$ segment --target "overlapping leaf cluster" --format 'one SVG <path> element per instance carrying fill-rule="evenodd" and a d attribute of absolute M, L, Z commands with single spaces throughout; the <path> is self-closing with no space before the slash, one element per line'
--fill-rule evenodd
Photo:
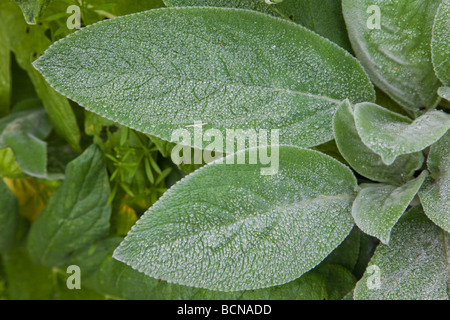
<path fill-rule="evenodd" d="M 120 0 L 84 2 L 82 17 L 85 28 L 73 34 L 60 25 L 69 1 L 19 1 L 28 22 L 45 21 L 35 26 L 26 25 L 17 6 L 10 1 L 2 5 L 0 12 L 15 30 L 0 29 L 5 44 L 0 59 L 23 73 L 2 69 L 0 137 L 3 182 L 0 203 L 0 242 L 7 293 L 11 298 L 245 299 L 448 299 L 450 231 L 449 170 L 450 151 L 449 78 L 450 1 L 329 0 L 325 2 L 284 0 L 276 3 L 254 0 L 167 0 L 163 9 L 158 1 L 144 1 L 130 12 L 123 9 Z M 229 141 L 174 140 L 172 133 L 182 128 L 189 138 L 198 134 L 197 120 L 202 122 L 200 132 L 212 129 L 224 135 L 231 129 L 255 129 L 260 143 L 266 131 L 279 129 L 279 144 L 231 152 L 210 164 L 176 167 L 168 158 L 175 144 L 217 152 Z M 30 175 L 49 196 L 39 213 L 25 215 L 15 181 Z M 279 156 L 277 170 L 271 175 L 261 175 L 268 163 L 224 164 L 266 152 Z M 65 288 L 65 268 L 72 264 L 82 267 L 84 288 L 78 293 Z M 367 22 L 374 6 L 380 10 L 380 28 L 369 28 Z M 13 91 L 23 81 L 28 81 L 26 100 Z M 49 36 L 56 41 L 36 60 L 50 44 Z M 114 18 L 135 11 L 145 12 Z M 36 45 L 23 45 L 26 38 Z M 105 17 L 107 21 L 90 24 Z"/>

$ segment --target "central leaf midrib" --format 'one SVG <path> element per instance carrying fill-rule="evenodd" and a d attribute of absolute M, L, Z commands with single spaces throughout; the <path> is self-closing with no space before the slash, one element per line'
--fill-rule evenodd
<path fill-rule="evenodd" d="M 315 198 L 310 198 L 306 199 L 286 205 L 282 206 L 279 205 L 263 211 L 255 215 L 247 215 L 242 219 L 234 221 L 230 223 L 225 223 L 220 225 L 214 226 L 207 230 L 203 230 L 178 238 L 171 239 L 168 241 L 158 242 L 155 246 L 163 244 L 167 245 L 171 244 L 180 239 L 187 239 L 210 232 L 213 230 L 228 228 L 233 225 L 243 224 L 247 221 L 258 218 L 265 215 L 278 209 L 283 209 L 278 212 L 283 212 L 283 211 L 292 207 L 302 206 L 319 201 L 327 200 L 346 199 L 353 199 L 356 195 L 353 193 L 343 193 L 345 194 L 331 195 L 322 195 Z M 177 224 L 186 224 L 185 222 L 181 222 Z M 206 203 L 211 204 L 209 202 L 205 201 L 200 201 Z M 153 226 L 157 226 L 155 223 Z"/>
<path fill-rule="evenodd" d="M 296 95 L 309 97 L 327 101 L 337 104 L 341 103 L 345 99 L 339 100 L 318 94 L 314 94 L 306 92 L 301 91 L 275 87 L 269 87 L 261 85 L 253 85 L 243 82 L 226 81 L 222 81 L 214 79 L 208 79 L 207 82 L 210 83 L 219 83 L 222 87 L 227 86 L 245 87 L 251 89 L 261 89 L 269 91 L 282 92 L 287 94 L 291 94 Z M 154 71 L 156 72 L 155 76 L 159 76 L 167 80 L 171 79 L 180 79 L 179 83 L 183 80 L 193 82 L 205 83 L 205 79 L 199 79 L 191 77 L 187 77 L 186 75 L 180 75 L 174 74 L 162 73 L 157 69 L 153 66 Z M 124 75 L 135 74 L 135 70 L 131 70 L 128 72 L 120 73 L 120 75 Z M 89 47 L 100 51 L 104 50 L 104 48 Z M 117 73 L 112 75 L 117 79 Z M 67 67 L 63 65 L 62 67 Z"/>

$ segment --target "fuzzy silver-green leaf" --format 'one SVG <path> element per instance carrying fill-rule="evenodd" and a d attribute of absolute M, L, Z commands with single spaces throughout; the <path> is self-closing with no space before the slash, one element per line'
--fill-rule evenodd
<path fill-rule="evenodd" d="M 279 146 L 279 172 L 271 176 L 260 176 L 261 165 L 212 163 L 194 172 L 175 185 L 161 197 L 137 223 L 114 253 L 115 258 L 152 277 L 179 284 L 221 291 L 251 290 L 283 284 L 296 279 L 317 265 L 345 239 L 355 225 L 351 216 L 351 206 L 355 196 L 356 181 L 350 169 L 336 160 L 319 152 L 288 146 Z M 257 148 L 261 153 L 265 148 Z"/>

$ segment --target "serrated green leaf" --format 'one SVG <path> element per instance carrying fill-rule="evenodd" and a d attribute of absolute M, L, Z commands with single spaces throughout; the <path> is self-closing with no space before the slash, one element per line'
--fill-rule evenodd
<path fill-rule="evenodd" d="M 228 165 L 215 162 L 196 171 L 172 187 L 137 223 L 114 253 L 115 258 L 150 276 L 176 283 L 214 290 L 231 291 L 262 288 L 286 283 L 297 278 L 317 265 L 347 237 L 353 226 L 350 210 L 356 184 L 355 178 L 349 169 L 336 160 L 318 152 L 287 146 L 279 146 L 279 171 L 271 176 L 261 175 L 260 169 L 264 166 L 250 164 Z M 235 155 L 230 155 L 223 161 L 229 161 Z M 258 152 L 268 152 L 263 148 L 257 148 Z"/>
<path fill-rule="evenodd" d="M 380 155 L 384 163 L 388 165 L 392 164 L 398 156 L 411 153 L 418 152 L 433 144 L 443 136 L 450 127 L 450 115 L 444 112 L 436 110 L 429 111 L 413 121 L 407 117 L 398 114 L 372 103 L 360 103 L 355 106 L 354 116 L 356 128 L 361 139 L 364 144 L 376 153 Z"/>
<path fill-rule="evenodd" d="M 43 178 L 47 177 L 47 153 L 46 142 L 42 141 L 48 136 L 52 128 L 48 120 L 46 112 L 43 108 L 33 108 L 31 109 L 18 111 L 14 110 L 14 112 L 0 120 L 0 149 L 9 148 L 13 151 L 15 159 L 23 172 L 29 175 Z"/>
<path fill-rule="evenodd" d="M 437 76 L 446 86 L 450 86 L 450 61 L 449 57 L 450 47 L 450 25 L 449 21 L 450 13 L 450 0 L 443 0 L 437 12 L 434 23 L 431 46 L 432 52 L 432 59 L 435 70 Z"/>
<path fill-rule="evenodd" d="M 10 190 L 1 178 L 0 181 L 0 252 L 9 249 L 13 245 L 16 238 L 17 229 L 21 218 L 19 214 L 18 201 L 16 197 Z"/>
<path fill-rule="evenodd" d="M 56 43 L 34 64 L 57 90 L 86 108 L 104 117 L 168 141 L 180 142 L 171 135 L 178 129 L 185 129 L 192 134 L 196 129 L 194 122 L 203 121 L 203 130 L 218 129 L 225 136 L 226 129 L 280 129 L 280 143 L 302 146 L 314 146 L 332 139 L 331 120 L 339 102 L 347 98 L 354 102 L 375 100 L 373 88 L 359 63 L 346 51 L 314 33 L 296 24 L 249 10 L 218 8 L 163 8 L 106 21 L 88 27 Z M 194 146 L 193 141 L 183 141 L 184 145 Z M 203 148 L 208 148 L 211 142 L 203 141 Z"/>
<path fill-rule="evenodd" d="M 370 235 L 380 239 L 383 243 L 388 244 L 389 242 L 391 231 L 406 209 L 422 185 L 428 174 L 425 170 L 418 178 L 414 179 L 399 187 L 382 184 L 365 184 L 361 185 L 362 189 L 358 194 L 353 204 L 352 210 L 352 214 L 355 220 L 356 225 L 363 231 Z"/>
<path fill-rule="evenodd" d="M 450 132 L 447 132 L 437 143 L 432 146 L 427 160 L 428 168 L 431 173 L 430 177 L 425 182 L 419 193 L 420 199 L 425 212 L 432 221 L 448 232 L 450 232 L 450 197 L 449 193 L 450 187 Z"/>
<path fill-rule="evenodd" d="M 428 109 L 435 107 L 438 103 L 437 90 L 440 86 L 440 81 L 436 78 L 431 60 L 431 52 L 430 45 L 434 18 L 441 1 L 417 0 L 398 0 L 394 1 L 376 0 L 364 0 L 360 1 L 348 0 L 342 0 L 343 11 L 353 49 L 370 76 L 373 82 L 412 114 L 417 115 L 424 107 Z M 380 17 L 379 29 L 375 28 L 377 13 Z"/>
<path fill-rule="evenodd" d="M 336 43 L 347 50 L 351 52 L 351 47 L 346 30 L 344 19 L 342 15 L 341 4 L 341 0 L 324 0 L 319 3 L 313 0 L 285 0 L 271 4 L 266 1 L 256 0 L 168 0 L 164 2 L 169 6 L 175 6 L 179 7 L 188 6 L 203 6 L 220 7 L 237 8 L 253 10 L 293 21 L 323 36 Z"/>
<path fill-rule="evenodd" d="M 12 0 L 17 3 L 21 9 L 25 18 L 26 22 L 30 24 L 36 24 L 39 19 L 48 5 L 50 1 L 51 0 Z"/>
<path fill-rule="evenodd" d="M 389 246 L 382 244 L 378 247 L 369 265 L 368 270 L 355 287 L 354 298 L 358 300 L 423 300 L 427 299 L 434 300 L 448 299 L 447 290 L 447 283 L 449 279 L 449 269 L 448 252 L 449 236 L 425 217 L 420 207 L 416 207 L 403 216 L 393 230 Z"/>
<path fill-rule="evenodd" d="M 420 169 L 424 160 L 422 153 L 417 153 L 399 156 L 392 165 L 388 166 L 383 163 L 381 157 L 366 146 L 361 140 L 356 129 L 353 113 L 353 108 L 348 101 L 341 105 L 334 117 L 333 124 L 335 137 L 338 148 L 341 154 L 354 170 L 365 177 L 375 181 L 401 185 L 411 179 L 416 170 Z"/>
<path fill-rule="evenodd" d="M 68 164 L 64 181 L 52 196 L 45 209 L 32 225 L 28 239 L 28 249 L 33 260 L 40 264 L 51 266 L 56 266 L 64 263 L 72 252 L 90 244 L 107 234 L 109 229 L 109 221 L 111 210 L 110 206 L 107 202 L 109 195 L 109 183 L 101 152 L 96 145 L 92 145 L 80 156 Z"/>

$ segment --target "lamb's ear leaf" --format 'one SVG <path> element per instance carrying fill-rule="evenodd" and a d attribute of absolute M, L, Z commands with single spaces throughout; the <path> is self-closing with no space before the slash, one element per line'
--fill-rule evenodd
<path fill-rule="evenodd" d="M 380 239 L 383 243 L 388 244 L 389 242 L 391 231 L 411 202 L 419 190 L 428 174 L 425 170 L 418 178 L 414 179 L 399 187 L 382 184 L 363 184 L 361 189 L 353 204 L 352 210 L 352 214 L 355 220 L 356 225 L 363 231 L 370 235 Z"/>
<path fill-rule="evenodd" d="M 216 129 L 225 136 L 226 129 L 245 130 L 280 129 L 280 143 L 305 147 L 318 145 L 333 139 L 331 119 L 341 101 L 348 98 L 351 102 L 374 101 L 375 97 L 373 87 L 359 62 L 346 51 L 324 38 L 297 24 L 254 11 L 238 9 L 185 7 L 157 9 L 101 22 L 85 28 L 55 43 L 34 64 L 52 86 L 87 109 L 121 124 L 169 141 L 206 149 L 212 142 L 204 141 L 196 143 L 190 139 L 179 141 L 180 136 L 193 136 L 199 130 Z"/>
<path fill-rule="evenodd" d="M 340 106 L 334 117 L 333 124 L 336 143 L 340 152 L 345 159 L 354 170 L 365 177 L 375 181 L 399 185 L 401 185 L 411 179 L 416 170 L 420 169 L 424 160 L 422 153 L 416 153 L 399 156 L 392 165 L 385 165 L 382 161 L 381 157 L 366 146 L 361 140 L 356 128 L 353 113 L 353 106 L 347 101 Z"/>
<path fill-rule="evenodd" d="M 370 262 L 366 272 L 355 288 L 354 298 L 358 300 L 384 300 L 388 299 L 401 300 L 420 300 L 424 299 L 437 300 L 448 299 L 447 290 L 447 285 L 449 278 L 448 272 L 449 268 L 448 253 L 450 235 L 431 222 L 423 213 L 423 209 L 419 206 L 408 211 L 400 220 L 392 231 L 390 245 L 380 244 Z"/>
<path fill-rule="evenodd" d="M 443 0 L 437 12 L 434 23 L 431 46 L 432 50 L 432 59 L 437 77 L 441 80 L 444 85 L 450 86 L 450 61 L 449 57 L 450 47 L 450 26 L 449 22 L 450 10 L 450 0 Z"/>
<path fill-rule="evenodd" d="M 432 221 L 448 232 L 450 232 L 450 216 L 449 212 L 450 196 L 449 192 L 450 188 L 450 131 L 440 139 L 440 140 L 431 147 L 427 162 L 428 168 L 431 173 L 430 177 L 425 182 L 419 193 L 420 199 L 425 212 Z"/>
<path fill-rule="evenodd" d="M 351 215 L 351 206 L 355 196 L 356 181 L 350 169 L 336 160 L 319 152 L 288 146 L 272 146 L 271 158 L 277 162 L 277 170 L 272 170 L 273 175 L 261 175 L 267 165 L 255 164 L 229 164 L 234 157 L 264 155 L 268 149 L 261 147 L 240 152 L 202 167 L 173 186 L 137 223 L 114 253 L 115 258 L 152 277 L 175 283 L 214 290 L 226 291 L 249 290 L 284 284 L 297 278 L 317 265 L 345 239 L 354 225 Z"/>
<path fill-rule="evenodd" d="M 109 228 L 111 209 L 108 199 L 110 191 L 108 178 L 101 151 L 96 145 L 91 145 L 86 151 L 67 165 L 65 179 L 50 199 L 45 209 L 32 224 L 27 243 L 28 250 L 34 261 L 40 264 L 50 266 L 58 266 L 64 263 L 74 251 L 86 246 L 107 235 Z"/>
<path fill-rule="evenodd" d="M 436 110 L 432 110 L 427 112 L 413 121 L 407 117 L 398 114 L 372 103 L 360 103 L 355 106 L 354 116 L 356 128 L 361 139 L 364 144 L 376 153 L 380 155 L 384 163 L 388 165 L 392 164 L 398 156 L 421 151 L 434 143 L 442 137 L 450 127 L 450 115 L 444 112 Z"/>
<path fill-rule="evenodd" d="M 351 43 L 357 57 L 361 62 L 369 74 L 373 82 L 413 115 L 419 115 L 423 108 L 430 109 L 435 107 L 439 100 L 436 90 L 442 85 L 436 77 L 431 59 L 431 50 L 430 46 L 434 19 L 441 1 L 418 0 L 414 1 L 406 0 L 391 1 L 377 0 L 364 0 L 360 1 L 348 0 L 343 0 L 342 7 Z"/>
<path fill-rule="evenodd" d="M 348 37 L 344 20 L 342 13 L 341 0 L 331 0 L 319 2 L 314 0 L 286 0 L 275 2 L 256 0 L 165 0 L 166 5 L 179 7 L 188 6 L 205 6 L 218 7 L 239 8 L 253 10 L 293 21 L 325 37 L 339 45 L 348 51 L 352 50 Z"/>

